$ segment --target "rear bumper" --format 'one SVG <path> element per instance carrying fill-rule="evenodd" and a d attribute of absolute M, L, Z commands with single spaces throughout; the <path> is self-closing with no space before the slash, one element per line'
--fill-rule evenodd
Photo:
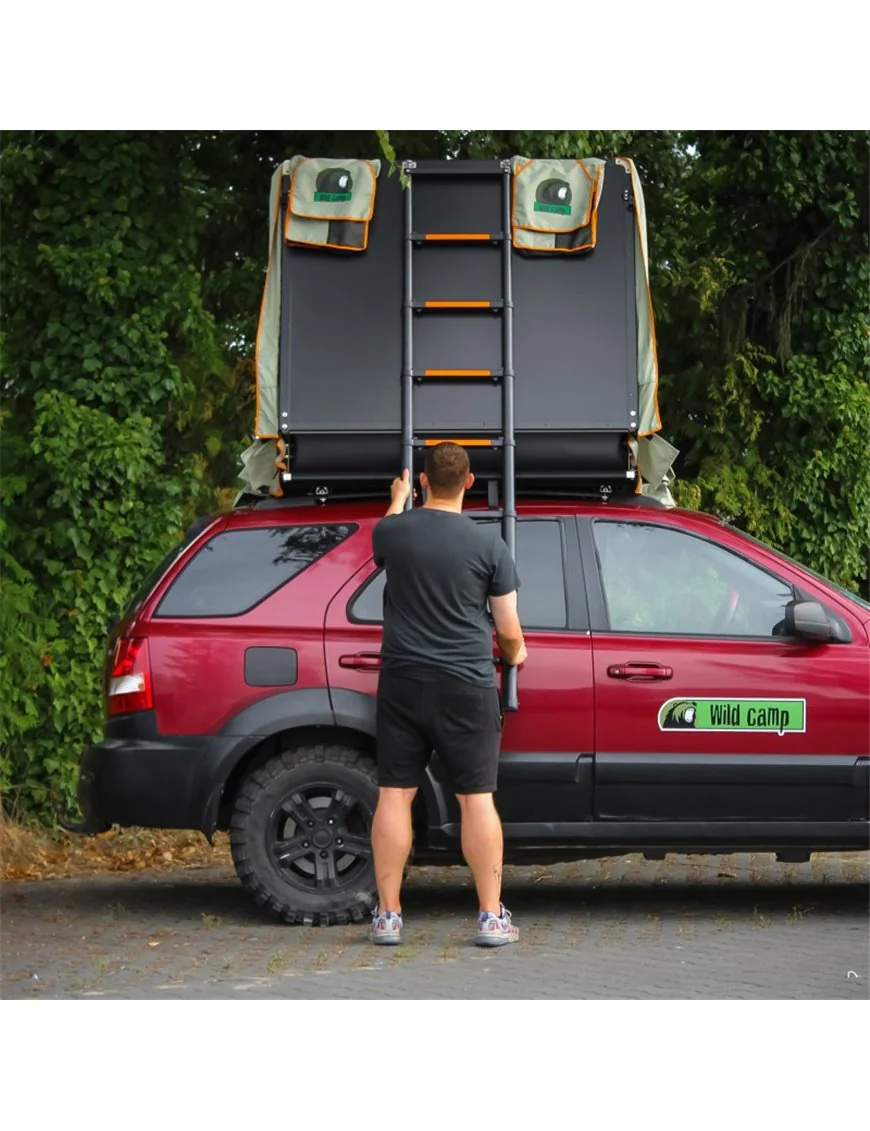
<path fill-rule="evenodd" d="M 78 802 L 85 821 L 73 830 L 91 834 L 102 831 L 113 825 L 176 829 L 198 829 L 210 836 L 216 826 L 219 801 L 229 768 L 252 740 L 221 736 L 155 736 L 144 738 L 107 738 L 90 748 L 82 760 L 78 783 Z"/>

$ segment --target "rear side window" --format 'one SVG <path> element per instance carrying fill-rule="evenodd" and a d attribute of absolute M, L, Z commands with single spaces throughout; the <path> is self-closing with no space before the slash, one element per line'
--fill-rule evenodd
<path fill-rule="evenodd" d="M 125 618 L 131 618 L 148 597 L 172 564 L 183 552 L 214 520 L 214 516 L 206 516 L 196 520 L 186 530 L 183 539 L 179 542 L 161 558 L 157 565 L 152 568 L 131 598 L 123 614 Z"/>
<path fill-rule="evenodd" d="M 517 526 L 517 571 L 519 575 L 518 608 L 521 622 L 526 629 L 552 630 L 566 629 L 567 613 L 562 545 L 561 522 L 549 520 L 521 520 Z M 386 577 L 383 570 L 370 579 L 352 600 L 348 611 L 351 620 L 366 623 L 381 623 L 383 619 L 383 602 Z"/>
<path fill-rule="evenodd" d="M 174 581 L 160 603 L 155 617 L 230 617 L 247 612 L 348 538 L 357 526 L 345 525 L 310 525 L 225 531 L 210 540 L 194 555 Z"/>

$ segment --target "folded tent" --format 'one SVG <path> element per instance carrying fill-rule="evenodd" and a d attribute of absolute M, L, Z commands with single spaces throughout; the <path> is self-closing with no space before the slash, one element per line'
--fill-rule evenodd
<path fill-rule="evenodd" d="M 659 437 L 658 369 L 650 292 L 645 207 L 640 179 L 632 160 L 514 158 L 507 167 L 494 162 L 432 162 L 414 172 L 413 213 L 395 176 L 379 180 L 380 162 L 295 157 L 276 168 L 271 189 L 269 257 L 257 338 L 255 441 L 242 458 L 245 493 L 311 491 L 313 485 L 373 482 L 397 469 L 406 329 L 403 306 L 413 306 L 415 315 L 438 311 L 446 317 L 436 324 L 414 321 L 414 349 L 424 355 L 414 413 L 430 433 L 498 433 L 498 400 L 470 387 L 443 392 L 430 387 L 430 375 L 491 374 L 496 384 L 501 370 L 496 330 L 466 316 L 482 309 L 497 315 L 501 308 L 500 238 L 512 246 L 518 479 L 555 478 L 560 465 L 568 480 L 584 458 L 589 479 L 601 469 L 623 480 L 640 471 L 632 487 L 669 503 L 675 450 Z M 510 213 L 502 214 L 499 171 L 510 174 Z M 427 294 L 407 293 L 409 243 L 416 251 L 413 289 L 427 287 Z M 453 350 L 466 369 L 450 369 L 443 363 Z"/>

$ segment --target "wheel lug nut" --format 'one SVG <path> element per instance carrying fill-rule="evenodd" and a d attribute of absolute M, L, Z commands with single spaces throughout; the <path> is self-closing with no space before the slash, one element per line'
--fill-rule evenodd
<path fill-rule="evenodd" d="M 326 859 L 327 857 L 327 852 L 325 851 L 321 851 L 320 854 L 321 858 Z"/>
<path fill-rule="evenodd" d="M 333 825 L 334 823 L 334 819 L 329 819 L 328 822 L 329 825 Z"/>
<path fill-rule="evenodd" d="M 309 847 L 309 843 L 310 842 L 306 841 L 302 843 L 304 848 L 308 848 Z"/>
<path fill-rule="evenodd" d="M 343 846 L 343 839 L 339 838 L 337 840 L 337 845 L 339 846 Z"/>

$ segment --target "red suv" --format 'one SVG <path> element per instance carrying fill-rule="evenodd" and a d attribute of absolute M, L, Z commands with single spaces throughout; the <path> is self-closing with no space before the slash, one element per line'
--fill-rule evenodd
<path fill-rule="evenodd" d="M 519 676 L 519 711 L 506 715 L 497 802 L 504 825 L 507 859 L 515 862 L 556 861 L 629 853 L 774 851 L 784 860 L 805 860 L 811 851 L 866 849 L 870 843 L 870 605 L 718 520 L 697 514 L 637 502 L 520 502 L 517 527 L 520 610 L 530 655 Z M 78 791 L 88 833 L 112 824 L 229 831 L 238 876 L 257 902 L 282 919 L 323 925 L 361 919 L 372 905 L 374 884 L 369 834 L 377 795 L 374 740 L 384 577 L 372 561 L 371 533 L 383 503 L 269 499 L 202 524 L 151 576 L 110 638 L 107 662 L 107 733 L 83 758 Z M 436 755 L 415 804 L 415 863 L 461 862 L 458 811 Z"/>

